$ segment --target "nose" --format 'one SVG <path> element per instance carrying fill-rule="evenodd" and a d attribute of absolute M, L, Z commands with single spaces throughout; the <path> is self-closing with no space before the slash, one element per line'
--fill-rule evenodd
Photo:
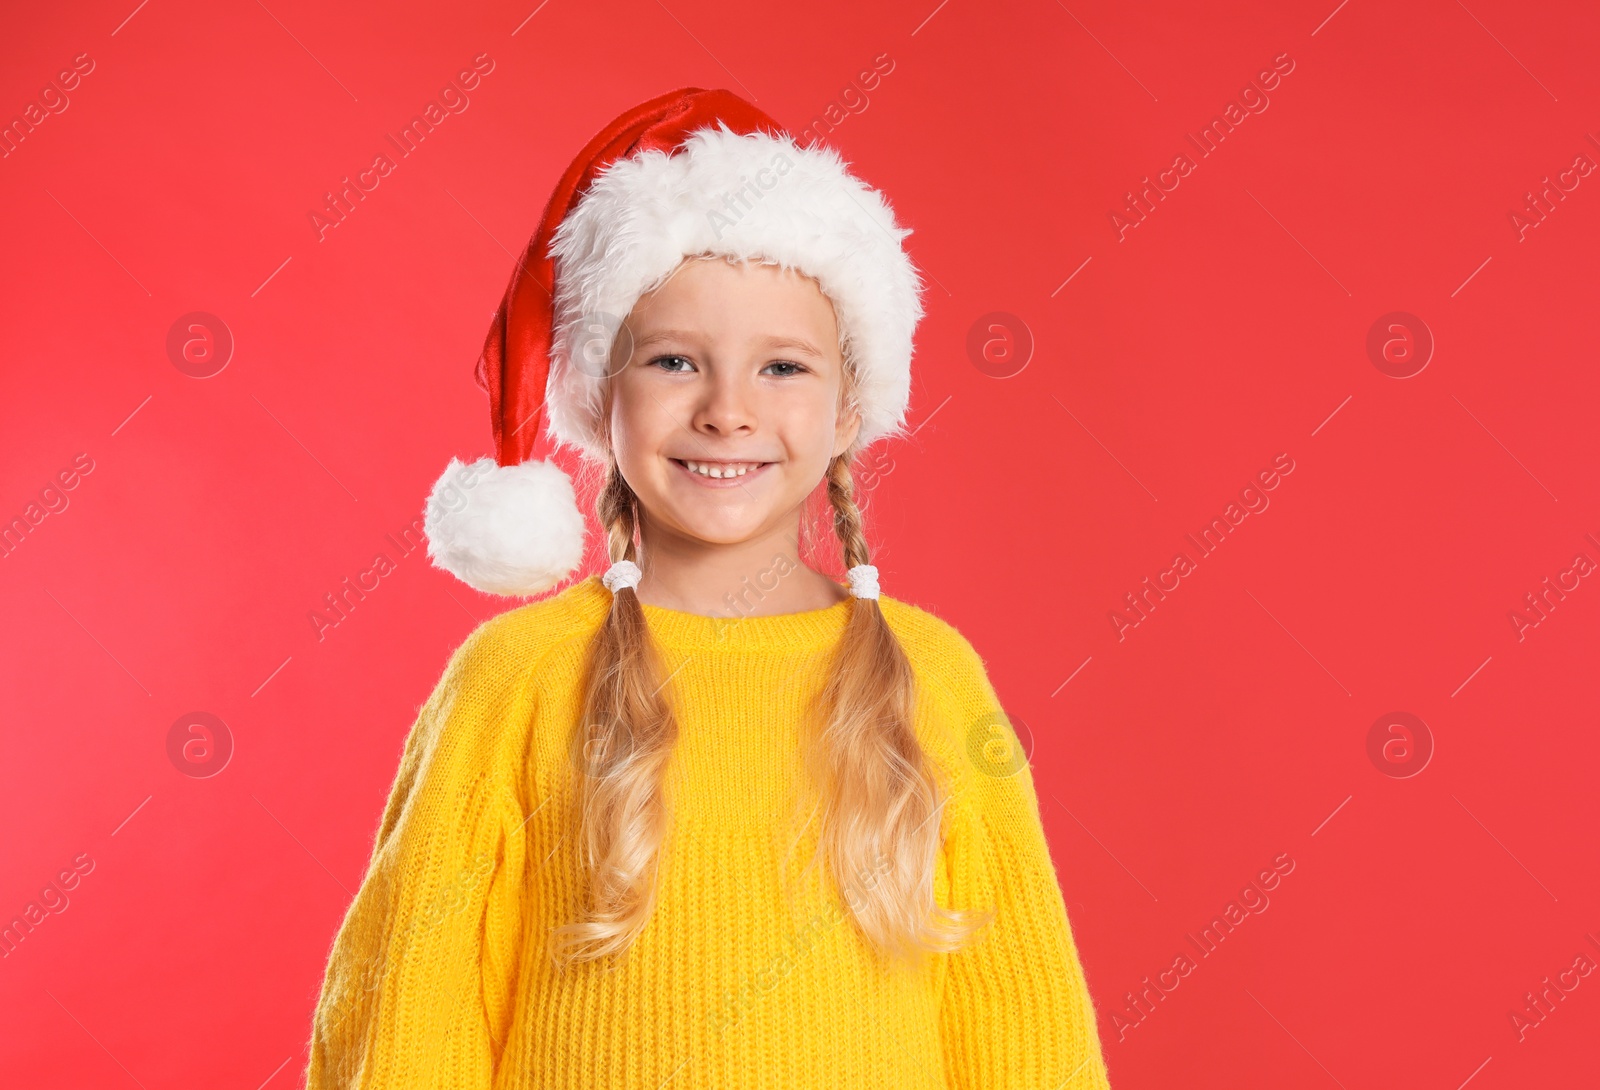
<path fill-rule="evenodd" d="M 693 429 L 700 434 L 728 437 L 748 434 L 756 429 L 757 419 L 751 397 L 752 392 L 737 370 L 725 368 L 713 371 L 709 381 L 704 384 L 704 395 L 697 405 L 692 424 Z"/>

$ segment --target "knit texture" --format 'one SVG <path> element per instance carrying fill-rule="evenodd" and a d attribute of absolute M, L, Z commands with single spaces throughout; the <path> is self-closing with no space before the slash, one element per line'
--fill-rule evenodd
<path fill-rule="evenodd" d="M 911 660 L 917 687 L 916 733 L 953 794 L 939 815 L 944 846 L 936 872 L 935 899 L 948 908 L 996 908 L 996 920 L 960 953 L 924 955 L 908 969 L 884 959 L 861 934 L 827 868 L 808 867 L 819 824 L 793 818 L 803 785 L 802 723 L 823 684 L 855 599 L 799 614 L 721 619 L 643 605 L 650 630 L 663 655 L 681 733 L 666 771 L 671 820 L 661 856 L 655 912 L 627 954 L 558 970 L 550 956 L 551 929 L 579 918 L 583 890 L 576 824 L 580 772 L 573 755 L 589 643 L 610 608 L 611 594 L 594 575 L 550 598 L 508 611 L 479 626 L 455 652 L 408 735 L 365 876 L 334 940 L 313 1019 L 306 1090 L 650 1090 L 795 1088 L 1109 1090 L 1096 1019 L 1042 826 L 1033 779 L 977 653 L 955 628 L 919 608 L 884 595 L 878 603 Z"/>

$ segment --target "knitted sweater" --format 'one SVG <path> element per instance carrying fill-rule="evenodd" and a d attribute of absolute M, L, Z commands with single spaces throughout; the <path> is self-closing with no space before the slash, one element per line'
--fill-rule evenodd
<path fill-rule="evenodd" d="M 802 777 L 802 723 L 806 705 L 820 692 L 854 600 L 795 614 L 723 619 L 642 605 L 668 673 L 680 733 L 666 771 L 670 815 L 652 917 L 625 955 L 558 969 L 549 955 L 550 929 L 579 918 L 584 887 L 575 819 L 579 772 L 572 754 L 589 642 L 610 608 L 611 594 L 594 575 L 552 597 L 509 610 L 479 626 L 456 651 L 408 735 L 365 876 L 333 942 L 312 1024 L 306 1090 L 621 1090 L 798 1088 L 1108 1090 L 1096 1020 L 1039 816 L 1035 786 L 977 652 L 951 625 L 886 595 L 879 604 L 912 663 L 918 693 L 915 727 L 923 747 L 955 786 L 939 817 L 944 844 L 936 870 L 935 899 L 948 908 L 996 908 L 996 920 L 961 952 L 924 955 L 909 969 L 881 958 L 859 930 L 827 867 L 807 868 L 819 823 L 786 825 Z"/>

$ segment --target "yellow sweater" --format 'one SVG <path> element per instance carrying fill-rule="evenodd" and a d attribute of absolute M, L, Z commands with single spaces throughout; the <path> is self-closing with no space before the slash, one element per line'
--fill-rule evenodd
<path fill-rule="evenodd" d="M 996 921 L 961 953 L 926 956 L 910 971 L 876 958 L 824 867 L 788 884 L 815 848 L 816 821 L 792 851 L 784 830 L 802 772 L 801 711 L 820 689 L 853 601 L 790 615 L 724 619 L 643 606 L 670 675 L 681 734 L 667 770 L 671 809 L 654 914 L 626 956 L 557 970 L 547 950 L 550 929 L 579 917 L 581 872 L 571 815 L 577 781 L 570 750 L 588 644 L 610 605 L 610 593 L 594 575 L 552 597 L 507 611 L 476 628 L 455 653 L 408 735 L 365 876 L 334 941 L 313 1020 L 306 1090 L 612 1090 L 913 1088 L 1107 1090 L 1095 1017 L 1042 827 L 1030 767 L 1005 755 L 1016 743 L 977 652 L 950 624 L 886 595 L 879 603 L 912 662 L 918 690 L 917 735 L 956 787 L 939 818 L 945 839 L 934 894 L 948 908 L 996 907 Z"/>

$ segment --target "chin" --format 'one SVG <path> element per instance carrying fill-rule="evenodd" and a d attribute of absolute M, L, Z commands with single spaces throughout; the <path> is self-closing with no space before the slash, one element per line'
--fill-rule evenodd
<path fill-rule="evenodd" d="M 672 519 L 685 535 L 712 545 L 733 545 L 749 540 L 762 532 L 769 524 L 770 513 L 764 509 L 760 512 L 740 510 L 735 517 L 726 517 L 731 513 L 724 510 L 710 510 L 682 504 L 673 504 L 668 508 Z"/>

